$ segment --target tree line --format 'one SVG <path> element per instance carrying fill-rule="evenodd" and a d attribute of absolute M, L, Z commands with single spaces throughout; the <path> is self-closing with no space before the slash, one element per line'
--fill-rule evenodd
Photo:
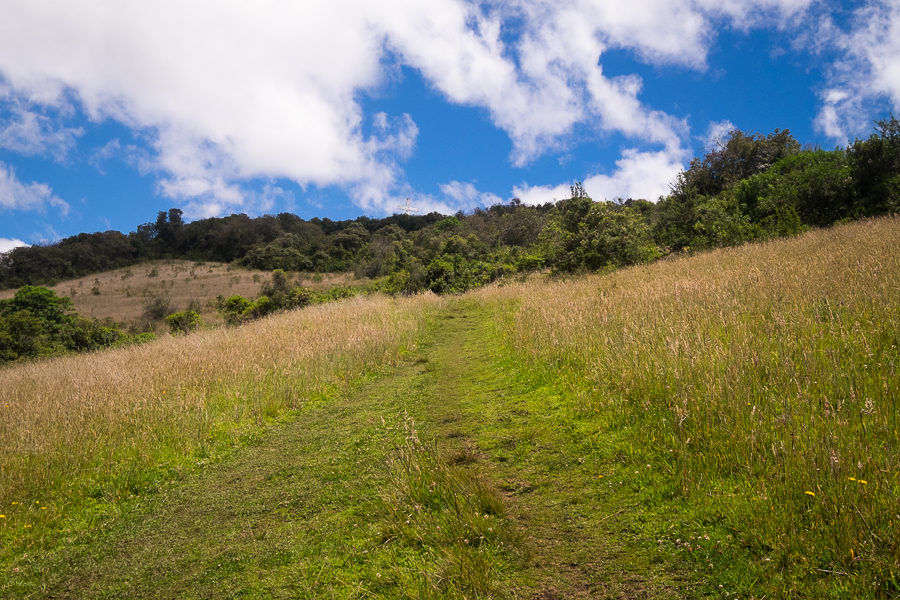
<path fill-rule="evenodd" d="M 570 198 L 537 206 L 524 205 L 518 200 L 448 217 L 437 213 L 335 221 L 317 218 L 306 220 L 287 213 L 252 218 L 242 214 L 184 222 L 180 208 L 158 213 L 156 221 L 140 225 L 129 234 L 112 231 L 72 236 L 52 245 L 17 248 L 0 256 L 0 289 L 49 283 L 162 258 L 232 262 L 263 270 L 349 272 L 378 280 L 380 289 L 390 293 L 414 293 L 428 288 L 437 293 L 457 293 L 509 275 L 547 268 L 556 273 L 584 272 L 647 262 L 672 253 L 693 251 L 788 235 L 846 220 L 894 213 L 900 210 L 900 124 L 894 116 L 878 122 L 870 137 L 831 151 L 804 147 L 785 129 L 764 136 L 735 130 L 704 156 L 693 160 L 673 183 L 669 194 L 654 203 L 644 199 L 592 200 L 579 182 L 572 186 Z"/>

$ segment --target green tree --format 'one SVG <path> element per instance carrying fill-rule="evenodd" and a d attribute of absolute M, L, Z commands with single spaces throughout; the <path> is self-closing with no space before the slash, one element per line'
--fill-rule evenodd
<path fill-rule="evenodd" d="M 889 119 L 876 121 L 876 131 L 866 140 L 856 140 L 848 150 L 850 168 L 860 203 L 860 212 L 864 215 L 869 216 L 900 212 L 900 123 L 892 114 Z"/>
<path fill-rule="evenodd" d="M 759 134 L 748 134 L 736 129 L 729 133 L 727 138 L 710 151 L 701 159 L 693 158 L 689 168 L 678 176 L 673 186 L 673 194 L 677 197 L 695 195 L 710 196 L 718 194 L 744 179 L 766 170 L 784 157 L 799 153 L 801 148 L 799 142 L 790 134 L 789 130 L 776 130 L 766 136 Z"/>

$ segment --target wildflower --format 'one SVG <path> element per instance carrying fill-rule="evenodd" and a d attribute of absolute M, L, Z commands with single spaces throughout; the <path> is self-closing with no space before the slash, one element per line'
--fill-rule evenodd
<path fill-rule="evenodd" d="M 0 519 L 5 519 L 6 517 L 6 515 L 2 514 L 0 514 Z"/>
<path fill-rule="evenodd" d="M 867 485 L 867 481 L 865 480 L 860 479 L 859 481 L 858 479 L 858 483 L 863 485 Z"/>
<path fill-rule="evenodd" d="M 852 477 L 848 477 L 849 481 L 857 481 L 856 478 Z"/>
<path fill-rule="evenodd" d="M 805 494 L 810 496 L 815 497 L 815 493 L 811 491 L 805 491 Z"/>

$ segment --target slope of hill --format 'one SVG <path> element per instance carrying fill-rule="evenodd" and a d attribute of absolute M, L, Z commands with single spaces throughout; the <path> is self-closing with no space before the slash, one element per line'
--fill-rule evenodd
<path fill-rule="evenodd" d="M 162 331 L 162 317 L 174 312 L 189 309 L 196 310 L 207 324 L 221 324 L 222 319 L 215 305 L 216 297 L 238 295 L 252 298 L 259 295 L 261 287 L 271 279 L 271 272 L 222 263 L 171 259 L 153 261 L 60 282 L 48 287 L 61 296 L 69 296 L 76 311 L 83 316 L 95 319 L 108 319 L 136 330 L 142 330 L 150 327 Z M 350 273 L 326 274 L 296 273 L 291 275 L 291 281 L 314 290 L 323 290 L 345 285 L 362 286 L 367 281 L 358 279 Z M 16 290 L 0 290 L 0 299 L 11 298 Z"/>
<path fill-rule="evenodd" d="M 891 598 L 900 594 L 900 422 L 900 218 L 885 218 L 600 275 L 490 287 L 459 297 L 365 298 L 311 307 L 228 329 L 209 331 L 86 356 L 73 356 L 0 370 L 5 405 L 0 410 L 0 570 L 0 593 L 15 597 L 174 597 L 281 596 L 394 598 L 531 597 L 696 597 Z"/>

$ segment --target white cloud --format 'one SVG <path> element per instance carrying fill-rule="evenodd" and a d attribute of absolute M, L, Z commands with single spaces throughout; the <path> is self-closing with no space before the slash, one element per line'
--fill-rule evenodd
<path fill-rule="evenodd" d="M 583 183 L 585 190 L 593 199 L 644 199 L 655 201 L 661 196 L 667 194 L 671 183 L 683 168 L 682 162 L 685 157 L 682 153 L 669 151 L 643 152 L 633 149 L 627 149 L 616 163 L 616 170 L 610 175 L 601 174 L 588 177 Z"/>
<path fill-rule="evenodd" d="M 513 187 L 512 196 L 519 199 L 523 204 L 530 205 L 537 205 L 549 202 L 555 202 L 570 197 L 570 182 L 553 186 L 534 186 L 526 184 Z"/>
<path fill-rule="evenodd" d="M 847 30 L 843 31 L 828 18 L 818 29 L 830 33 L 841 56 L 835 63 L 826 86 L 821 94 L 822 106 L 815 122 L 818 129 L 840 143 L 846 143 L 849 138 L 867 134 L 872 130 L 872 119 L 885 117 L 888 110 L 900 111 L 900 0 L 882 0 L 868 3 L 856 11 Z"/>
<path fill-rule="evenodd" d="M 15 248 L 20 247 L 26 247 L 30 245 L 21 240 L 13 238 L 14 239 L 6 238 L 0 238 L 0 254 L 8 252 Z"/>
<path fill-rule="evenodd" d="M 643 199 L 654 201 L 668 193 L 670 184 L 683 168 L 684 152 L 665 150 L 654 152 L 643 152 L 636 149 L 625 149 L 620 159 L 616 161 L 616 169 L 610 174 L 593 174 L 586 177 L 583 182 L 584 189 L 594 200 Z M 526 204 L 541 204 L 571 197 L 570 183 L 563 183 L 552 186 L 532 186 L 524 185 L 514 187 L 512 194 Z"/>
<path fill-rule="evenodd" d="M 61 215 L 67 215 L 70 206 L 64 201 L 53 194 L 52 190 L 47 184 L 32 182 L 27 184 L 20 181 L 17 177 L 13 169 L 0 162 L 0 211 L 32 211 L 45 212 L 48 206 L 56 208 Z"/>
<path fill-rule="evenodd" d="M 71 150 L 75 147 L 77 138 L 83 134 L 83 128 L 57 127 L 49 117 L 26 109 L 17 103 L 13 103 L 10 112 L 10 118 L 6 120 L 0 120 L 0 147 L 28 156 L 47 155 L 60 162 L 64 161 Z"/>
<path fill-rule="evenodd" d="M 100 147 L 93 150 L 88 159 L 88 163 L 103 174 L 107 162 L 114 160 L 120 160 L 136 169 L 144 175 L 152 170 L 153 161 L 147 157 L 147 153 L 137 146 L 132 144 L 124 144 L 117 138 L 113 138 Z"/>
<path fill-rule="evenodd" d="M 576 127 L 602 134 L 621 133 L 634 145 L 662 147 L 667 154 L 678 153 L 689 133 L 685 121 L 645 105 L 640 98 L 643 81 L 635 75 L 608 77 L 603 68 L 604 52 L 623 47 L 650 63 L 702 70 L 717 27 L 724 22 L 741 29 L 797 16 L 813 0 L 636 0 L 628 3 L 591 0 L 429 0 L 379 0 L 311 0 L 291 3 L 159 0 L 151 3 L 84 1 L 10 0 L 4 6 L 0 37 L 0 95 L 43 106 L 64 108 L 73 102 L 93 120 L 115 119 L 151 141 L 152 154 L 139 161 L 143 172 L 156 172 L 161 195 L 189 201 L 196 215 L 217 214 L 253 202 L 250 180 L 287 178 L 302 186 L 342 185 L 363 210 L 389 212 L 408 187 L 400 164 L 414 151 L 418 130 L 413 115 L 364 114 L 359 97 L 386 84 L 387 74 L 402 64 L 418 70 L 429 84 L 452 103 L 485 109 L 493 123 L 511 137 L 513 163 L 523 165 L 547 152 L 564 148 Z M 51 131 L 37 120 L 10 137 L 26 149 L 35 131 Z M 77 135 L 59 130 L 63 147 Z M 637 159 L 624 155 L 626 167 Z"/>
<path fill-rule="evenodd" d="M 480 206 L 489 206 L 501 203 L 501 198 L 495 194 L 488 192 L 481 192 L 470 182 L 451 181 L 445 184 L 441 184 L 439 187 L 442 193 L 448 198 L 452 200 L 451 204 L 465 210 L 474 208 Z"/>

